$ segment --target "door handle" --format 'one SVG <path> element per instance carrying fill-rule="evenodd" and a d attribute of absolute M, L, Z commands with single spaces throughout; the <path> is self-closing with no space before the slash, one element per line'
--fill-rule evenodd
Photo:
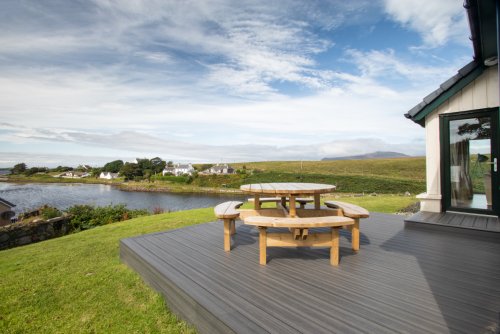
<path fill-rule="evenodd" d="M 492 162 L 486 162 L 486 164 L 490 164 L 493 165 L 493 171 L 496 172 L 497 172 L 497 158 L 494 158 Z"/>

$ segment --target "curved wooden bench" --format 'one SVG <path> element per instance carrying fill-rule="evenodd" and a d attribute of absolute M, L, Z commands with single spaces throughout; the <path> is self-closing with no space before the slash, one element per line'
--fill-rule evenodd
<path fill-rule="evenodd" d="M 341 215 L 354 219 L 354 224 L 350 228 L 351 231 L 352 247 L 353 250 L 358 251 L 360 242 L 360 231 L 359 222 L 361 218 L 369 218 L 369 212 L 365 209 L 356 205 L 348 203 L 337 201 L 325 201 L 324 203 L 328 208 L 339 209 L 341 210 Z"/>
<path fill-rule="evenodd" d="M 224 223 L 224 251 L 230 251 L 231 247 L 231 241 L 230 236 L 236 233 L 235 226 L 235 219 L 239 217 L 240 213 L 236 210 L 244 203 L 239 201 L 230 201 L 219 204 L 214 209 L 215 216 L 219 219 L 222 219 Z"/>
<path fill-rule="evenodd" d="M 354 224 L 354 220 L 348 217 L 340 216 L 308 217 L 305 218 L 295 217 L 296 218 L 284 217 L 251 216 L 244 219 L 245 224 L 256 226 L 259 228 L 259 236 L 260 264 L 265 265 L 267 262 L 267 247 L 330 247 L 330 263 L 337 266 L 339 262 L 339 228 L 352 225 Z M 282 227 L 289 228 L 292 233 L 267 233 L 267 227 Z M 313 233 L 309 234 L 309 228 L 314 228 L 317 227 L 331 227 L 331 233 Z"/>

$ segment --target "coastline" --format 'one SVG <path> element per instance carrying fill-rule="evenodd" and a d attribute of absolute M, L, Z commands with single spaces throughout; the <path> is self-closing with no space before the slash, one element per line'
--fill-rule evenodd
<path fill-rule="evenodd" d="M 224 188 L 202 187 L 187 185 L 167 184 L 163 184 L 155 182 L 139 182 L 133 181 L 127 182 L 84 178 L 86 179 L 66 178 L 31 177 L 0 177 L 0 182 L 4 182 L 24 184 L 31 183 L 49 183 L 72 184 L 78 183 L 83 184 L 100 184 L 109 185 L 123 191 L 136 192 L 149 192 L 172 193 L 195 193 L 218 194 L 245 194 L 238 189 Z"/>

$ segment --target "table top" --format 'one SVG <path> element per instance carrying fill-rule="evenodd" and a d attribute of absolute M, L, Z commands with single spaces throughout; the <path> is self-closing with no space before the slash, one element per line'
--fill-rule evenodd
<path fill-rule="evenodd" d="M 255 194 L 272 194 L 276 195 L 299 194 L 307 194 L 311 195 L 316 194 L 329 193 L 335 190 L 337 186 L 325 184 L 309 183 L 258 183 L 256 184 L 249 184 L 243 185 L 239 188 L 243 191 Z"/>

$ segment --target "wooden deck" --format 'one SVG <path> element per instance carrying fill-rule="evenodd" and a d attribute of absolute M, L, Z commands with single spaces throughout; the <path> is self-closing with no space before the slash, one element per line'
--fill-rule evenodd
<path fill-rule="evenodd" d="M 417 228 L 406 228 L 402 216 L 373 214 L 371 218 L 361 221 L 361 250 L 357 255 L 352 252 L 348 234 L 341 232 L 340 265 L 336 267 L 329 265 L 329 249 L 288 248 L 269 248 L 267 266 L 259 266 L 258 230 L 238 223 L 232 251 L 226 254 L 223 249 L 223 223 L 214 222 L 122 240 L 120 250 L 122 260 L 141 275 L 145 281 L 165 296 L 168 306 L 204 333 L 403 333 L 489 333 L 499 326 L 500 304 L 500 243 L 498 239 Z"/>
<path fill-rule="evenodd" d="M 500 233 L 500 222 L 498 217 L 477 215 L 449 212 L 437 213 L 420 211 L 405 220 L 407 223 L 414 224 L 432 225 L 434 227 L 454 228 L 455 230 L 463 232 L 466 231 L 480 231 Z M 498 237 L 500 237 L 499 233 Z"/>

